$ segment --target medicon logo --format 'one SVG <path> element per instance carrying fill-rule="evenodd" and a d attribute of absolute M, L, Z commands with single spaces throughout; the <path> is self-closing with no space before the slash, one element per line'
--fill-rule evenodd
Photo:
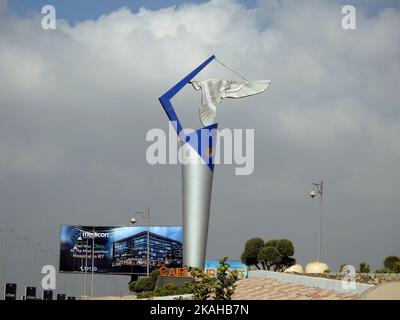
<path fill-rule="evenodd" d="M 89 232 L 82 232 L 81 237 L 86 239 L 89 238 L 91 239 L 96 238 L 109 238 L 109 233 L 93 232 L 95 233 Z"/>

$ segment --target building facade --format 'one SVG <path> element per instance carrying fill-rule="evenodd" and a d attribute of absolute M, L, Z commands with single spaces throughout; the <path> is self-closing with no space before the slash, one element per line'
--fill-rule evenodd
<path fill-rule="evenodd" d="M 147 266 L 147 230 L 134 235 L 117 241 L 113 243 L 113 267 L 134 266 Z M 149 237 L 149 249 L 150 266 L 153 269 L 162 266 L 171 266 L 178 267 L 182 266 L 183 260 L 183 247 L 182 242 L 150 232 Z"/>

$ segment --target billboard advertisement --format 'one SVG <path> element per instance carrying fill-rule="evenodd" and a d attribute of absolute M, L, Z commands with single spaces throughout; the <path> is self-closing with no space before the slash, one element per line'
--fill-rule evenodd
<path fill-rule="evenodd" d="M 57 294 L 56 296 L 56 300 L 66 300 L 66 295 L 64 294 Z"/>
<path fill-rule="evenodd" d="M 237 271 L 239 280 L 247 277 L 248 267 L 240 261 L 233 260 L 229 260 L 225 263 L 229 264 L 229 267 L 228 272 L 235 270 Z M 210 276 L 215 277 L 217 273 L 217 269 L 220 265 L 219 260 L 206 260 L 205 265 L 205 272 Z"/>
<path fill-rule="evenodd" d="M 16 300 L 17 298 L 17 285 L 14 283 L 6 283 L 4 289 L 4 300 Z"/>
<path fill-rule="evenodd" d="M 25 290 L 25 300 L 36 300 L 36 287 L 26 287 Z"/>
<path fill-rule="evenodd" d="M 53 291 L 51 290 L 45 290 L 43 291 L 43 295 L 42 299 L 45 300 L 53 300 Z"/>
<path fill-rule="evenodd" d="M 108 274 L 106 273 L 123 274 L 146 273 L 147 265 L 147 244 L 149 238 L 149 249 L 150 271 L 157 269 L 163 266 L 172 267 L 182 267 L 183 260 L 182 255 L 183 250 L 182 239 L 182 227 L 178 226 L 165 226 L 159 227 L 153 226 L 149 228 L 149 235 L 146 227 L 124 227 L 126 226 L 108 227 L 78 226 L 72 225 L 61 225 L 60 234 L 60 264 L 59 268 L 60 272 L 92 272 Z"/>

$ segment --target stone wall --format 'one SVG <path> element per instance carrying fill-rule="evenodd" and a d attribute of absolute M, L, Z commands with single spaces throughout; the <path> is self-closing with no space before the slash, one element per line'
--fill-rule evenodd
<path fill-rule="evenodd" d="M 357 273 L 355 277 L 355 281 L 359 283 L 364 283 L 373 285 L 377 285 L 382 283 L 396 281 L 400 281 L 400 274 L 390 273 L 369 273 L 367 274 Z M 342 280 L 344 277 L 344 275 L 340 273 L 325 273 L 323 274 L 305 274 L 308 276 L 328 279 L 337 280 Z"/>

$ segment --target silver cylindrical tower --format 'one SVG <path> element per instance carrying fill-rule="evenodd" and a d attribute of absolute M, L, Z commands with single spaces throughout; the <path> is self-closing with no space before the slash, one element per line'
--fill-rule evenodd
<path fill-rule="evenodd" d="M 210 209 L 212 186 L 213 176 L 213 172 L 210 168 L 195 150 L 186 142 L 182 148 L 185 150 L 182 158 L 183 162 L 182 167 L 182 198 L 183 220 L 183 257 L 184 265 L 193 267 L 204 268 L 206 255 Z"/>

